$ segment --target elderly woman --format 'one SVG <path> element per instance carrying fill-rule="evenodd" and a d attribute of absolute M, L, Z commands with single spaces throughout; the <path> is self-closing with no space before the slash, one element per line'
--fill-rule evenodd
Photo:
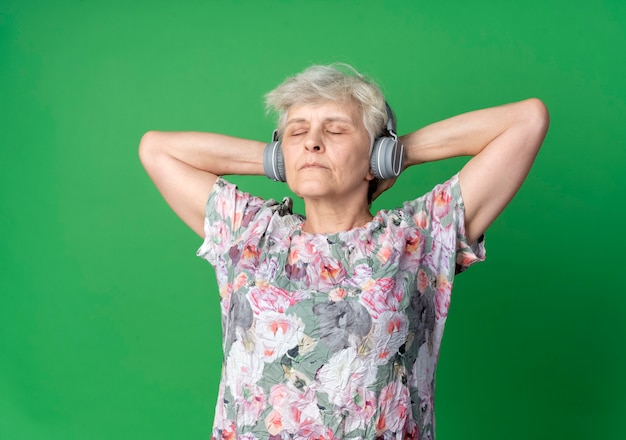
<path fill-rule="evenodd" d="M 279 123 L 273 144 L 215 134 L 192 132 L 148 132 L 141 141 L 139 157 L 167 203 L 183 221 L 205 240 L 197 253 L 214 265 L 221 298 L 224 359 L 212 439 L 397 439 L 434 438 L 434 374 L 455 273 L 484 258 L 483 234 L 520 188 L 538 152 L 549 124 L 545 106 L 538 100 L 532 99 L 459 115 L 396 138 L 394 119 L 378 86 L 356 72 L 334 66 L 314 66 L 284 82 L 266 96 L 268 105 L 279 113 Z M 399 171 L 410 166 L 462 155 L 473 156 L 459 173 L 421 197 L 406 202 L 401 208 L 370 213 L 371 200 L 392 186 Z M 285 179 L 290 189 L 305 202 L 305 216 L 293 214 L 288 198 L 279 203 L 244 193 L 220 176 L 231 174 L 266 175 Z M 379 173 L 376 151 L 383 148 L 392 172 Z"/>

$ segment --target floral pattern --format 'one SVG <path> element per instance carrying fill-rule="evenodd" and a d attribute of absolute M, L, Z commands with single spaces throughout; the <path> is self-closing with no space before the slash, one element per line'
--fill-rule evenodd
<path fill-rule="evenodd" d="M 448 311 L 454 275 L 484 257 L 483 239 L 471 247 L 464 237 L 464 210 L 457 174 L 447 182 L 396 210 L 380 210 L 368 225 L 335 234 L 310 234 L 302 231 L 303 217 L 291 212 L 291 200 L 267 201 L 243 192 L 219 177 L 207 202 L 205 225 L 206 237 L 197 254 L 214 265 L 221 298 L 224 361 L 212 435 L 212 439 L 434 439 L 434 377 L 443 330 Z"/>

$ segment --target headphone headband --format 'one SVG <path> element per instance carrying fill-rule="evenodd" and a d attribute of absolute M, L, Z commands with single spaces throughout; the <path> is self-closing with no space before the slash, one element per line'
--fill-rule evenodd
<path fill-rule="evenodd" d="M 393 111 L 387 102 L 386 100 L 385 103 L 385 108 L 387 115 L 388 118 L 386 126 L 388 133 L 391 134 L 396 135 L 396 120 L 395 115 Z"/>

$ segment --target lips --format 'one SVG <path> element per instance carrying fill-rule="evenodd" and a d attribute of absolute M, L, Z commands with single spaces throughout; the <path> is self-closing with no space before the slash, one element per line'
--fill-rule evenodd
<path fill-rule="evenodd" d="M 300 170 L 309 169 L 326 169 L 327 167 L 321 164 L 317 163 L 306 163 L 299 168 Z"/>

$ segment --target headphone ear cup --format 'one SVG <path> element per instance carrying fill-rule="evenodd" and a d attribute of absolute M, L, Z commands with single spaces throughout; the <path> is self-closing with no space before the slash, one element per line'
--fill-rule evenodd
<path fill-rule="evenodd" d="M 276 181 L 286 182 L 286 179 L 283 154 L 280 141 L 274 141 L 266 145 L 263 156 L 263 162 L 264 172 L 267 177 Z"/>
<path fill-rule="evenodd" d="M 381 180 L 382 178 L 380 174 L 379 160 L 381 149 L 380 149 L 382 141 L 385 139 L 383 138 L 377 138 L 374 142 L 371 153 L 370 158 L 370 166 L 373 173 L 376 178 L 377 179 Z"/>
<path fill-rule="evenodd" d="M 395 137 L 380 137 L 375 140 L 372 150 L 371 157 L 371 169 L 376 178 L 382 180 L 397 177 L 402 170 L 404 163 L 404 158 L 403 145 L 397 141 Z"/>

